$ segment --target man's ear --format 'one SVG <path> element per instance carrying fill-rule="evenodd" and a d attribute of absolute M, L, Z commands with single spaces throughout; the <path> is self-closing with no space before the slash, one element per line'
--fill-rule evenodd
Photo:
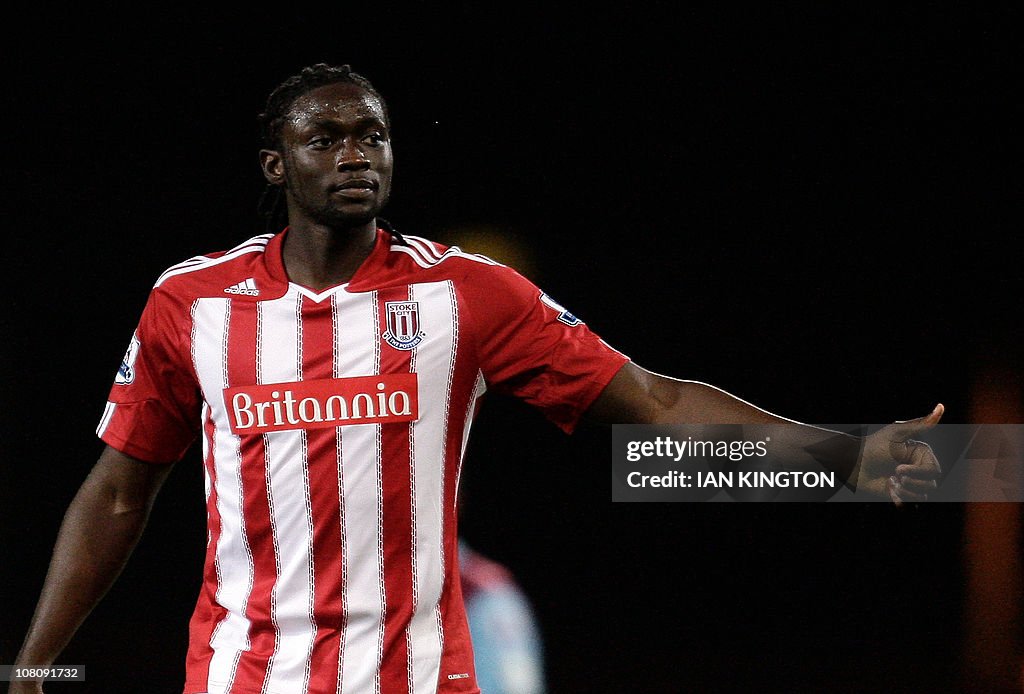
<path fill-rule="evenodd" d="M 266 179 L 271 185 L 283 185 L 284 181 L 284 165 L 283 158 L 280 153 L 274 150 L 262 149 L 259 153 L 261 168 Z"/>

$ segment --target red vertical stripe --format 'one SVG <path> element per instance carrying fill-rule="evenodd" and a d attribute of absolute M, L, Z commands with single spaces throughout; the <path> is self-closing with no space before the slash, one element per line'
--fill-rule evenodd
<path fill-rule="evenodd" d="M 269 505 L 264 440 L 262 436 L 241 436 L 242 515 L 245 520 L 245 531 L 253 560 L 254 579 L 245 614 L 251 620 L 250 649 L 241 655 L 234 680 L 234 688 L 260 690 L 267 674 L 269 662 L 277 647 L 277 634 L 272 621 L 271 606 L 272 591 L 278 577 Z M 233 302 L 229 331 L 228 358 L 228 387 L 257 384 L 258 302 Z"/>
<path fill-rule="evenodd" d="M 412 573 L 412 502 L 410 456 L 410 423 L 380 425 L 381 438 L 383 515 L 384 577 L 385 596 L 384 637 L 380 684 L 381 693 L 400 694 L 408 691 L 410 675 L 407 629 L 412 617 L 413 590 Z M 410 372 L 410 351 L 396 349 L 381 341 L 380 373 Z M 386 306 L 388 301 L 408 301 L 408 288 L 403 287 L 379 291 L 379 320 L 383 331 L 388 328 Z"/>
<path fill-rule="evenodd" d="M 308 474 L 313 523 L 313 594 L 316 632 L 311 656 L 310 691 L 335 691 L 338 679 L 339 652 L 343 627 L 342 566 L 339 473 L 337 455 L 337 430 L 333 428 L 307 430 Z M 302 371 L 304 380 L 335 377 L 334 368 L 335 331 L 332 300 L 316 303 L 305 296 L 303 300 L 302 347 Z"/>

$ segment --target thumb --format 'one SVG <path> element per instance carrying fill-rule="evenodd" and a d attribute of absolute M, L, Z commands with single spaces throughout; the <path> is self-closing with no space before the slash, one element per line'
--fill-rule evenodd
<path fill-rule="evenodd" d="M 939 422 L 944 412 L 944 407 L 940 402 L 928 415 L 910 420 L 897 421 L 892 426 L 891 432 L 894 438 L 905 439 L 932 428 Z"/>

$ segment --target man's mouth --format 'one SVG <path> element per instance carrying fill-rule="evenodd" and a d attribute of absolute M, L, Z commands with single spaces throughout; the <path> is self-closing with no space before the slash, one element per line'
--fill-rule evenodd
<path fill-rule="evenodd" d="M 347 191 L 372 191 L 376 189 L 377 185 L 373 180 L 367 179 L 350 179 L 343 182 L 336 184 L 331 187 L 332 192 Z"/>
<path fill-rule="evenodd" d="M 374 196 L 377 186 L 376 182 L 368 179 L 350 179 L 332 186 L 330 190 L 332 195 L 343 199 L 355 201 L 365 201 L 370 199 Z"/>

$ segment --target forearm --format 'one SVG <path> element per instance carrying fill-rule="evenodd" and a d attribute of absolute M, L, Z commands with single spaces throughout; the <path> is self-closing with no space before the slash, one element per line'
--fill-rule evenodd
<path fill-rule="evenodd" d="M 802 423 L 773 414 L 721 389 L 701 382 L 682 380 L 653 373 L 631 362 L 623 366 L 588 410 L 588 417 L 608 423 L 684 426 L 698 434 L 719 434 L 746 442 L 763 441 L 769 454 L 780 464 L 797 468 L 819 465 L 858 491 L 879 498 L 890 498 L 897 502 L 925 500 L 929 492 L 935 489 L 941 469 L 930 446 L 912 438 L 935 426 L 945 410 L 940 403 L 925 417 L 893 423 L 868 435 L 858 436 Z"/>
<path fill-rule="evenodd" d="M 630 363 L 622 369 L 591 408 L 590 417 L 610 423 L 685 426 L 690 434 L 702 436 L 719 435 L 739 435 L 735 425 L 742 425 L 742 438 L 747 441 L 765 441 L 769 436 L 768 448 L 774 459 L 787 466 L 806 467 L 821 465 L 844 481 L 853 482 L 862 441 L 858 437 L 799 422 L 776 415 L 716 387 L 704 383 L 661 376 Z"/>
<path fill-rule="evenodd" d="M 43 666 L 52 664 L 88 615 L 117 578 L 138 541 L 145 526 L 151 505 L 140 502 L 127 503 L 94 475 L 90 475 L 70 504 L 61 526 L 38 603 L 17 661 L 20 666 Z"/>
<path fill-rule="evenodd" d="M 723 425 L 742 425 L 742 438 L 749 441 L 764 441 L 769 439 L 768 449 L 774 459 L 785 466 L 802 467 L 820 465 L 827 471 L 834 472 L 844 481 L 854 483 L 862 439 L 853 435 L 799 422 L 773 414 L 718 388 L 699 382 L 677 380 L 659 377 L 652 386 L 652 395 L 661 406 L 652 410 L 649 424 L 684 424 L 717 428 Z"/>

